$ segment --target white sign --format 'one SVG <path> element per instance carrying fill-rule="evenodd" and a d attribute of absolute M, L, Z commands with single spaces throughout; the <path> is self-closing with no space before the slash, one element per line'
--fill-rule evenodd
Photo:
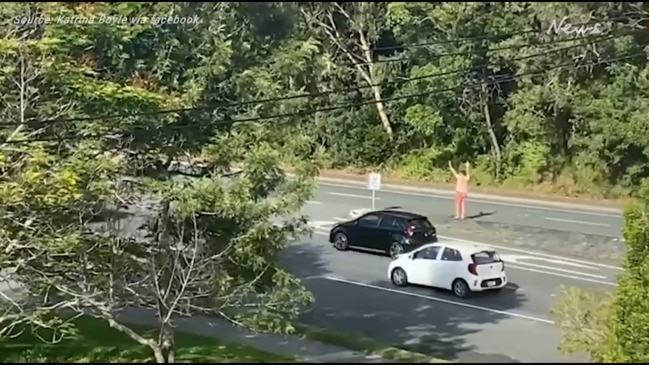
<path fill-rule="evenodd" d="M 586 25 L 574 26 L 568 22 L 567 24 L 568 17 L 563 17 L 559 23 L 557 20 L 553 20 L 548 30 L 547 29 L 547 34 L 550 34 L 563 35 L 561 34 L 570 35 L 582 36 L 603 34 L 602 23 L 596 23 L 592 25 Z"/>
<path fill-rule="evenodd" d="M 368 188 L 371 190 L 380 190 L 381 184 L 381 174 L 379 173 L 371 173 L 369 174 L 368 183 Z"/>

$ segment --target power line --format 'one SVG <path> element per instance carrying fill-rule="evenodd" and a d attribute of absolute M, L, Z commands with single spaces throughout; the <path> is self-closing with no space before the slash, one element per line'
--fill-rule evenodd
<path fill-rule="evenodd" d="M 486 40 L 490 40 L 496 38 L 510 38 L 516 36 L 537 33 L 541 34 L 543 33 L 547 33 L 547 30 L 537 29 L 530 29 L 511 33 L 493 34 L 485 34 L 478 36 L 454 38 L 454 39 L 411 44 L 407 45 L 376 47 L 370 49 L 374 51 L 382 51 L 398 49 L 405 49 L 425 47 L 469 41 Z M 589 21 L 570 25 L 573 27 L 581 27 L 598 24 L 599 22 Z M 609 22 L 613 22 L 622 19 L 630 19 L 629 15 L 617 17 L 608 19 Z M 641 17 L 639 20 L 646 19 L 645 17 Z"/>
<path fill-rule="evenodd" d="M 549 71 L 560 68 L 574 66 L 573 62 L 551 67 L 541 71 L 521 73 L 507 78 L 496 79 L 470 84 L 464 84 L 448 88 L 431 90 L 420 93 L 403 95 L 394 97 L 377 100 L 366 100 L 362 102 L 315 109 L 304 111 L 238 119 L 234 120 L 226 120 L 224 119 L 213 122 L 210 126 L 219 125 L 223 125 L 254 122 L 271 119 L 310 115 L 318 113 L 352 108 L 384 102 L 394 101 L 418 97 L 440 94 L 464 88 L 480 86 L 484 84 L 488 85 L 497 83 L 515 81 L 518 77 L 527 76 L 539 76 L 544 74 Z M 84 137 L 75 136 L 63 137 L 53 137 L 40 139 L 11 141 L 1 142 L 7 144 L 18 144 L 42 142 L 60 142 L 66 140 L 80 140 L 84 139 L 105 137 L 113 134 L 92 135 Z M 581 65 L 580 67 L 592 66 L 620 61 L 636 57 L 645 55 L 644 51 L 630 55 Z M 188 126 L 169 126 L 164 128 L 172 130 L 177 129 L 186 129 Z M 130 125 L 134 129 L 139 126 Z M 279 122 L 279 124 L 286 124 L 286 122 Z M 294 120 L 289 123 L 296 123 Z"/>
<path fill-rule="evenodd" d="M 554 40 L 550 42 L 545 42 L 534 44 L 518 44 L 498 47 L 486 49 L 486 53 L 529 47 L 534 47 L 570 42 L 578 40 L 596 40 L 600 38 L 606 39 L 612 35 L 609 34 L 602 35 L 598 35 L 583 37 L 578 37 Z M 443 53 L 436 55 L 431 56 L 437 58 L 469 55 L 474 54 L 469 51 L 464 51 L 462 52 L 455 52 Z M 384 63 L 403 62 L 408 61 L 408 59 L 400 58 L 395 58 L 393 59 L 381 59 L 370 62 L 360 62 L 359 65 L 373 63 Z M 614 38 L 630 35 L 637 33 L 644 32 L 644 30 L 630 30 L 628 31 L 621 32 Z"/>
<path fill-rule="evenodd" d="M 61 118 L 46 120 L 41 120 L 31 119 L 23 123 L 14 123 L 6 122 L 0 123 L 0 127 L 11 127 L 23 124 L 35 123 L 52 125 L 52 124 L 89 121 L 107 119 L 116 119 L 145 116 L 182 113 L 196 111 L 209 111 L 221 108 L 228 108 L 298 99 L 303 98 L 316 98 L 330 95 L 351 93 L 365 89 L 370 89 L 374 87 L 380 87 L 395 82 L 393 79 L 376 84 L 371 84 L 359 86 L 352 88 L 331 90 L 317 93 L 306 93 L 295 95 L 254 100 L 230 103 L 218 103 L 215 105 L 173 109 L 136 113 L 104 115 L 72 118 Z M 396 80 L 402 82 L 410 82 L 428 79 L 438 78 L 472 71 L 478 68 L 488 67 L 489 63 L 465 68 L 430 74 L 427 74 L 409 78 Z M 510 59 L 507 61 L 514 62 L 527 60 L 592 44 L 590 42 L 581 43 L 534 54 Z M 602 40 L 612 39 L 624 36 L 624 35 L 610 35 L 598 36 Z M 583 40 L 585 37 L 577 37 L 569 40 Z M 546 45 L 554 44 L 549 41 Z"/>

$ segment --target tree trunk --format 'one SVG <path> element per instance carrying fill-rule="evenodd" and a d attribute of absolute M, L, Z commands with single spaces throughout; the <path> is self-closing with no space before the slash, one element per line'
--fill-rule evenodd
<path fill-rule="evenodd" d="M 383 127 L 388 135 L 390 141 L 394 140 L 393 139 L 393 130 L 391 125 L 390 120 L 385 110 L 385 107 L 382 101 L 381 90 L 379 86 L 373 86 L 372 89 L 374 97 L 376 104 L 377 111 L 381 120 Z"/>
<path fill-rule="evenodd" d="M 154 349 L 154 354 L 156 362 L 157 363 L 175 363 L 175 353 L 173 347 L 169 347 L 161 346 Z"/>
<path fill-rule="evenodd" d="M 483 111 L 491 145 L 495 160 L 495 167 L 496 177 L 498 177 L 500 172 L 502 155 L 498 140 L 493 127 L 492 119 L 490 113 L 489 104 L 489 99 L 487 95 L 488 90 L 486 82 L 482 84 L 482 90 L 483 96 L 482 101 L 483 107 Z"/>
<path fill-rule="evenodd" d="M 164 301 L 168 294 L 163 290 L 157 293 L 158 300 L 157 307 L 158 315 L 161 321 L 157 344 L 153 349 L 156 362 L 161 363 L 175 363 L 175 353 L 174 332 L 170 322 L 172 314 L 168 306 Z M 157 240 L 159 245 L 170 246 L 171 242 L 169 235 L 170 224 L 170 200 L 166 198 L 161 203 L 162 206 L 158 222 L 158 236 Z M 164 265 L 171 258 L 165 257 L 159 257 L 158 262 L 162 263 L 164 268 L 160 274 L 160 279 L 159 288 L 171 289 L 172 274 L 168 265 Z"/>
<path fill-rule="evenodd" d="M 175 363 L 175 349 L 173 328 L 167 323 L 163 323 L 160 332 L 157 345 L 153 349 L 154 354 L 156 363 Z"/>
<path fill-rule="evenodd" d="M 393 139 L 393 129 L 383 101 L 382 100 L 381 87 L 377 85 L 371 87 L 377 111 L 381 120 L 381 122 L 391 142 Z M 365 60 L 367 63 L 368 71 L 366 74 L 366 81 L 371 85 L 375 85 L 375 71 L 371 51 L 368 43 L 362 31 L 359 31 L 359 39 L 362 46 Z M 357 65 L 358 69 L 362 66 Z M 363 74 L 362 70 L 358 70 Z"/>

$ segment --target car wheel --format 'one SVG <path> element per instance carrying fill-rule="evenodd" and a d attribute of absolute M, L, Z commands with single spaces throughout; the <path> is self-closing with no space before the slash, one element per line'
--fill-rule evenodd
<path fill-rule="evenodd" d="M 344 232 L 339 232 L 334 235 L 334 244 L 333 242 L 334 248 L 335 248 L 340 251 L 344 251 L 348 249 L 349 247 L 348 239 Z"/>
<path fill-rule="evenodd" d="M 402 268 L 396 268 L 392 271 L 391 276 L 391 280 L 394 285 L 399 286 L 404 286 L 408 285 L 408 281 L 406 273 Z"/>
<path fill-rule="evenodd" d="M 452 284 L 452 291 L 454 295 L 460 298 L 464 298 L 470 295 L 471 291 L 468 285 L 465 280 L 457 278 Z"/>
<path fill-rule="evenodd" d="M 403 253 L 403 248 L 399 243 L 395 242 L 390 247 L 388 251 L 388 253 L 390 256 L 390 257 L 394 259 L 395 258 L 399 255 Z"/>

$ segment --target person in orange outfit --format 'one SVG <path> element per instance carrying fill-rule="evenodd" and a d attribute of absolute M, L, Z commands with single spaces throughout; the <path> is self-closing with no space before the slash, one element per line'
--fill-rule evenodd
<path fill-rule="evenodd" d="M 460 172 L 458 173 L 454 168 L 451 162 L 449 160 L 449 167 L 454 176 L 456 180 L 455 193 L 455 219 L 465 219 L 465 214 L 466 202 L 468 191 L 468 183 L 470 178 L 469 169 L 469 163 L 465 161 L 464 168 L 460 167 Z"/>

